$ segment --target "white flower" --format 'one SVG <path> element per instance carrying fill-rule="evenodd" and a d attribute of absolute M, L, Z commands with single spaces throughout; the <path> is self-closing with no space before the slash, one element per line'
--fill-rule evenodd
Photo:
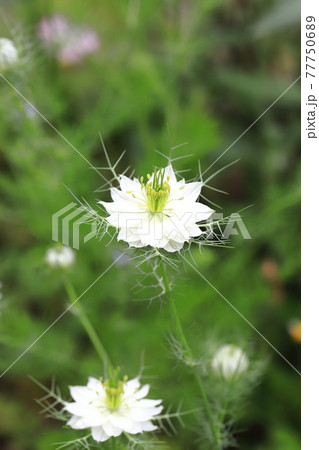
<path fill-rule="evenodd" d="M 119 229 L 118 240 L 126 241 L 131 247 L 138 247 L 151 246 L 157 248 L 162 248 L 169 252 L 179 251 L 190 238 L 199 236 L 203 233 L 197 223 L 209 218 L 214 211 L 204 204 L 197 202 L 202 186 L 201 182 L 186 183 L 184 179 L 177 181 L 173 168 L 170 165 L 164 169 L 155 170 L 152 176 L 148 175 L 147 183 L 143 184 L 143 176 L 139 181 L 136 177 L 132 180 L 123 175 L 120 176 L 120 189 L 112 188 L 111 195 L 113 202 L 100 202 L 105 208 L 109 215 L 106 219 L 109 224 Z"/>
<path fill-rule="evenodd" d="M 18 61 L 18 51 L 16 47 L 12 41 L 6 38 L 0 38 L 0 70 L 5 70 L 15 65 Z"/>
<path fill-rule="evenodd" d="M 58 267 L 62 267 L 65 268 L 70 266 L 74 263 L 75 257 L 73 250 L 69 247 L 65 246 L 60 246 L 62 247 L 54 247 L 49 249 L 46 254 L 46 260 L 49 265 L 54 268 Z"/>
<path fill-rule="evenodd" d="M 247 356 L 242 349 L 231 344 L 223 345 L 216 353 L 212 361 L 211 366 L 214 372 L 222 375 L 227 379 L 231 378 L 235 375 L 243 374 L 247 369 L 249 365 L 249 360 Z"/>
<path fill-rule="evenodd" d="M 152 431 L 158 428 L 152 423 L 152 419 L 161 412 L 163 408 L 160 404 L 162 400 L 153 400 L 143 398 L 149 393 L 149 385 L 141 386 L 138 378 L 128 380 L 118 381 L 117 376 L 112 380 L 110 379 L 104 382 L 90 376 L 87 386 L 70 386 L 71 395 L 75 401 L 74 402 L 65 404 L 65 410 L 73 415 L 67 424 L 74 429 L 80 429 L 91 428 L 92 437 L 96 441 L 103 442 L 113 436 L 118 436 L 123 432 L 131 434 L 141 433 L 145 431 Z"/>

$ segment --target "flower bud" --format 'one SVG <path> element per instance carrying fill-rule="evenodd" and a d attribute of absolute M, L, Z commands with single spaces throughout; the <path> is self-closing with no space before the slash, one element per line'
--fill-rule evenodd
<path fill-rule="evenodd" d="M 229 379 L 236 375 L 240 375 L 246 371 L 249 365 L 249 360 L 246 354 L 242 349 L 231 344 L 227 344 L 229 345 L 224 345 L 218 349 L 211 363 L 211 367 L 215 373 L 223 376 L 224 378 Z"/>

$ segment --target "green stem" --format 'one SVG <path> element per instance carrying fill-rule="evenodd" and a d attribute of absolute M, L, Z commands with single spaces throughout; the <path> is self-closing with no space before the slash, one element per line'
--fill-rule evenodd
<path fill-rule="evenodd" d="M 113 366 L 109 357 L 105 349 L 92 324 L 79 303 L 75 303 L 78 297 L 73 286 L 69 281 L 65 281 L 64 284 L 69 297 L 69 299 L 77 316 L 78 316 L 81 322 L 97 353 L 101 359 L 103 364 L 104 374 L 107 374 L 107 369 L 113 369 Z"/>
<path fill-rule="evenodd" d="M 170 285 L 166 268 L 163 262 L 161 264 L 162 277 L 165 288 L 169 301 L 170 311 L 172 320 L 177 334 L 184 347 L 186 354 L 190 361 L 194 360 L 193 354 L 185 335 L 181 324 L 175 302 L 170 294 L 172 290 Z M 221 434 L 219 426 L 215 422 L 210 407 L 209 402 L 201 376 L 195 366 L 191 366 L 192 372 L 201 394 L 206 412 L 211 428 L 214 439 L 219 450 L 221 447 Z"/>

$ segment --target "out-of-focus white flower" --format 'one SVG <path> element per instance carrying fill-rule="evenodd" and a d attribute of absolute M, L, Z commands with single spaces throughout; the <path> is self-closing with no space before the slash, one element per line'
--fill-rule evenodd
<path fill-rule="evenodd" d="M 120 176 L 120 189 L 112 188 L 111 195 L 113 202 L 100 202 L 105 208 L 109 215 L 106 219 L 109 224 L 119 229 L 118 240 L 126 241 L 131 247 L 138 247 L 151 246 L 155 248 L 162 248 L 169 252 L 179 251 L 190 238 L 200 236 L 203 232 L 196 223 L 208 219 L 213 212 L 211 208 L 197 201 L 202 187 L 201 182 L 186 183 L 184 179 L 177 181 L 173 168 L 170 164 L 166 168 L 155 170 L 153 174 L 148 176 L 145 185 L 142 176 L 139 181 L 136 177 L 132 180 L 123 175 Z"/>
<path fill-rule="evenodd" d="M 49 265 L 54 268 L 59 267 L 61 267 L 65 268 L 70 266 L 74 263 L 75 259 L 75 255 L 73 250 L 69 247 L 65 246 L 60 246 L 62 247 L 54 247 L 49 249 L 46 254 L 46 260 Z"/>
<path fill-rule="evenodd" d="M 37 31 L 39 36 L 48 50 L 55 53 L 60 64 L 65 67 L 79 64 L 87 55 L 97 50 L 100 45 L 99 37 L 95 31 L 87 27 L 83 27 L 72 24 L 64 17 L 58 14 L 56 14 L 49 18 L 45 17 L 41 19 Z"/>
<path fill-rule="evenodd" d="M 6 38 L 0 38 L 0 70 L 5 70 L 10 68 L 17 64 L 18 60 L 19 60 L 18 51 L 14 43 L 10 40 Z"/>
<path fill-rule="evenodd" d="M 244 351 L 240 348 L 236 346 L 231 344 L 227 344 L 222 346 L 216 353 L 211 363 L 211 367 L 215 373 L 223 376 L 227 379 L 231 378 L 236 375 L 240 375 L 246 371 L 249 365 L 249 360 L 247 356 Z"/>
<path fill-rule="evenodd" d="M 65 410 L 72 414 L 72 416 L 67 424 L 74 429 L 80 429 L 91 428 L 92 437 L 96 441 L 103 442 L 113 436 L 118 436 L 123 432 L 131 434 L 135 434 L 158 429 L 151 421 L 161 412 L 163 408 L 160 404 L 162 400 L 153 400 L 143 398 L 149 393 L 149 385 L 141 386 L 138 378 L 129 380 L 125 377 L 122 381 L 118 381 L 117 371 L 114 376 L 104 382 L 90 376 L 87 386 L 70 386 L 70 392 L 75 402 L 65 403 Z"/>

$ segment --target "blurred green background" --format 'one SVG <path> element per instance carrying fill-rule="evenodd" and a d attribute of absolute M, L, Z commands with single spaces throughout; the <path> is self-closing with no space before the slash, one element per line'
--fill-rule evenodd
<path fill-rule="evenodd" d="M 126 153 L 119 166 L 120 171 L 131 165 L 139 176 L 151 171 L 154 164 L 164 165 L 164 160 L 155 150 L 168 154 L 171 147 L 188 142 L 172 152 L 175 156 L 194 155 L 176 162 L 177 169 L 190 169 L 189 177 L 197 175 L 197 160 L 205 170 L 299 75 L 299 2 L 255 0 L 177 0 L 149 1 L 129 0 L 9 1 L 1 0 L 1 35 L 18 41 L 25 58 L 22 67 L 6 76 L 39 110 L 95 167 L 106 166 L 99 131 L 113 162 L 126 149 Z M 299 342 L 289 334 L 289 322 L 300 317 L 299 290 L 299 114 L 300 90 L 297 82 L 211 169 L 210 174 L 238 158 L 239 162 L 215 177 L 211 186 L 229 192 L 225 195 L 209 190 L 203 194 L 220 207 L 225 216 L 251 205 L 242 215 L 253 239 L 234 238 L 231 249 L 215 248 L 193 253 L 201 271 L 232 304 L 299 370 L 300 365 Z M 107 194 L 94 192 L 104 183 L 97 173 L 39 117 L 35 115 L 4 81 L 0 80 L 1 251 L 0 272 L 2 291 L 0 326 L 0 372 L 4 371 L 63 311 L 67 303 L 62 274 L 47 267 L 44 259 L 47 249 L 54 244 L 51 239 L 51 216 L 74 200 L 66 186 L 79 198 L 85 198 L 94 208 L 98 200 L 107 200 Z M 259 450 L 294 450 L 300 448 L 299 424 L 300 378 L 193 270 L 186 268 L 176 287 L 177 305 L 190 340 L 198 355 L 205 353 L 216 336 L 224 342 L 254 342 L 257 355 L 267 352 L 270 361 L 261 383 L 253 392 L 238 427 L 243 431 L 236 436 L 240 448 Z M 184 410 L 198 406 L 198 394 L 191 378 L 170 356 L 166 341 L 168 329 L 165 303 L 132 301 L 141 297 L 131 289 L 137 281 L 134 266 L 116 265 L 80 300 L 114 360 L 131 378 L 139 372 L 143 354 L 146 379 L 152 383 L 152 398 L 163 398 L 165 405 L 177 406 L 182 398 Z M 88 375 L 101 376 L 101 364 L 76 317 L 69 312 L 0 379 L 0 447 L 5 450 L 48 450 L 53 442 L 63 441 L 75 435 L 55 421 L 44 419 L 34 399 L 42 396 L 42 392 L 27 376 L 32 375 L 49 387 L 53 376 L 65 395 L 70 384 L 85 384 Z M 40 18 L 59 12 L 75 24 L 88 26 L 97 31 L 101 47 L 78 64 L 63 68 L 53 56 L 46 53 L 36 33 Z M 125 245 L 114 242 L 106 248 L 108 240 L 91 240 L 76 250 L 76 262 L 66 275 L 80 294 L 100 275 Z M 191 415 L 185 418 L 186 428 L 179 427 L 177 436 L 165 437 L 171 449 L 196 449 L 196 425 Z"/>

